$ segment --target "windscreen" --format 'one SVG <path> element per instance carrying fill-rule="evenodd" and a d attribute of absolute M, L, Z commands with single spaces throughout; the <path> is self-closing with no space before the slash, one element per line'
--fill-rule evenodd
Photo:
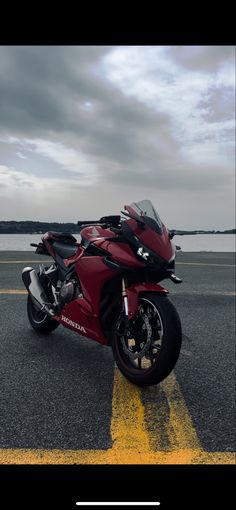
<path fill-rule="evenodd" d="M 129 205 L 128 208 L 129 212 L 132 213 L 132 211 L 136 214 L 151 228 L 159 233 L 162 233 L 163 229 L 163 225 L 160 218 L 155 209 L 151 201 L 149 200 L 143 200 L 141 201 L 135 202 Z"/>

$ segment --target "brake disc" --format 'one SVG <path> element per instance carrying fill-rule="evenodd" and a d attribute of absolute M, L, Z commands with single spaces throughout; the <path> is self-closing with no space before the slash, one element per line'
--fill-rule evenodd
<path fill-rule="evenodd" d="M 152 328 L 150 324 L 148 316 L 146 314 L 142 314 L 142 318 L 144 325 L 145 323 L 145 328 L 147 332 L 147 337 L 145 341 L 145 344 L 141 350 L 139 351 L 132 352 L 128 347 L 125 341 L 125 337 L 121 335 L 121 341 L 124 352 L 132 359 L 142 358 L 150 348 L 151 344 L 152 334 Z"/>

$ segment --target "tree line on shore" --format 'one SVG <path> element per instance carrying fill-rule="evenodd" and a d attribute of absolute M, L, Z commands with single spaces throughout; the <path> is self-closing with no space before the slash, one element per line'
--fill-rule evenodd
<path fill-rule="evenodd" d="M 0 234 L 37 234 L 44 233 L 48 231 L 55 231 L 75 233 L 79 233 L 79 226 L 75 223 L 64 223 L 50 222 L 28 221 L 0 221 Z M 236 234 L 236 229 L 230 229 L 222 231 L 210 230 L 209 231 L 203 230 L 199 230 L 189 231 L 189 233 L 208 234 Z"/>
<path fill-rule="evenodd" d="M 64 223 L 50 222 L 28 221 L 0 221 L 0 233 L 5 234 L 29 234 L 44 233 L 48 231 L 55 231 L 75 233 L 79 232 L 79 228 L 77 224 L 73 223 Z"/>

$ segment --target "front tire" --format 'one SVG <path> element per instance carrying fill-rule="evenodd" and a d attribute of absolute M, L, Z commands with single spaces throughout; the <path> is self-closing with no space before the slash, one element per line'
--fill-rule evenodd
<path fill-rule="evenodd" d="M 27 312 L 29 321 L 31 325 L 34 330 L 41 334 L 47 334 L 51 332 L 56 329 L 59 325 L 59 322 L 50 318 L 48 315 L 43 312 L 38 310 L 38 309 L 34 304 L 30 294 L 28 294 L 27 307 Z"/>
<path fill-rule="evenodd" d="M 113 325 L 112 342 L 112 348 L 115 361 L 119 369 L 128 380 L 137 385 L 142 387 L 157 384 L 166 378 L 173 369 L 178 359 L 181 347 L 182 337 L 181 322 L 178 314 L 172 302 L 165 296 L 158 295 L 153 293 L 147 293 L 139 298 L 139 310 L 136 328 L 129 338 L 118 334 L 118 326 L 121 315 L 117 317 Z"/>

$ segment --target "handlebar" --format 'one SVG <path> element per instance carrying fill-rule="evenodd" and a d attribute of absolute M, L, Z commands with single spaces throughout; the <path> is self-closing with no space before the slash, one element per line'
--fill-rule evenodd
<path fill-rule="evenodd" d="M 80 225 L 96 225 L 101 223 L 100 220 L 94 221 L 96 220 L 91 220 L 93 221 L 77 221 L 77 224 Z"/>
<path fill-rule="evenodd" d="M 87 221 L 89 220 L 83 221 L 77 221 L 77 224 L 80 226 L 87 226 L 100 225 L 104 226 L 104 225 L 108 226 L 109 225 L 114 226 L 118 226 L 118 225 L 120 221 L 120 216 L 118 215 L 111 215 L 109 216 L 105 216 L 99 219 L 100 220 L 95 220 Z"/>

